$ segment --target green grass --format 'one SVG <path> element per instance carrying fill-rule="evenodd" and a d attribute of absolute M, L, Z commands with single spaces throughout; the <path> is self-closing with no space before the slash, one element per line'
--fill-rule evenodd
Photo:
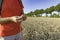
<path fill-rule="evenodd" d="M 48 18 L 44 17 L 28 17 L 27 20 L 22 23 L 23 29 L 23 40 L 60 40 L 60 18 L 50 18 L 46 17 Z"/>

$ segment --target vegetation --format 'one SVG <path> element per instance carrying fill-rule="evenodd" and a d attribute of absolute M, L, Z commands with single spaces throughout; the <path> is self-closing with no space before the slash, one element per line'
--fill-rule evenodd
<path fill-rule="evenodd" d="M 38 18 L 39 14 L 46 13 L 46 15 L 47 17 L 47 14 L 51 14 L 51 12 L 56 11 L 58 11 L 59 13 L 60 9 L 60 2 L 58 5 L 54 6 L 52 6 L 44 10 L 45 9 L 39 9 L 41 10 L 36 9 L 34 12 L 30 11 L 32 12 L 25 14 L 28 16 L 32 16 L 36 15 Z M 40 14 L 40 16 L 41 16 L 41 15 Z"/>
<path fill-rule="evenodd" d="M 22 23 L 23 31 L 23 40 L 60 40 L 60 18 L 47 18 L 43 17 L 45 18 L 41 17 L 28 17 L 27 20 Z"/>

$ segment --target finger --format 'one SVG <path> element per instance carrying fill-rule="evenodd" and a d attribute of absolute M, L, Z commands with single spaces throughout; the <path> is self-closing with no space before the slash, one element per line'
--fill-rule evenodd
<path fill-rule="evenodd" d="M 18 20 L 17 22 L 22 22 L 22 20 Z"/>

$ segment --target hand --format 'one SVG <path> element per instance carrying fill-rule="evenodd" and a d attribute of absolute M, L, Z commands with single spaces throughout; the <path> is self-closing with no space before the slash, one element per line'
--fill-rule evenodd
<path fill-rule="evenodd" d="M 23 17 L 22 15 L 23 21 L 24 21 L 28 18 L 23 14 L 22 13 Z"/>
<path fill-rule="evenodd" d="M 16 19 L 17 22 L 21 22 L 26 20 L 27 18 L 23 13 L 21 16 L 17 16 Z"/>
<path fill-rule="evenodd" d="M 26 20 L 26 16 L 23 14 L 20 16 L 15 16 L 11 17 L 11 20 L 14 22 L 21 22 Z"/>
<path fill-rule="evenodd" d="M 14 22 L 22 22 L 23 21 L 23 17 L 22 19 L 23 15 L 20 16 L 15 16 L 11 17 L 11 20 Z"/>

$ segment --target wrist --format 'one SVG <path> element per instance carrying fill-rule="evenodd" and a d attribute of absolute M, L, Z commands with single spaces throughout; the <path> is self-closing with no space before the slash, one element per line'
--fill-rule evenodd
<path fill-rule="evenodd" d="M 11 21 L 16 22 L 16 18 L 14 17 L 10 17 L 10 19 Z"/>

